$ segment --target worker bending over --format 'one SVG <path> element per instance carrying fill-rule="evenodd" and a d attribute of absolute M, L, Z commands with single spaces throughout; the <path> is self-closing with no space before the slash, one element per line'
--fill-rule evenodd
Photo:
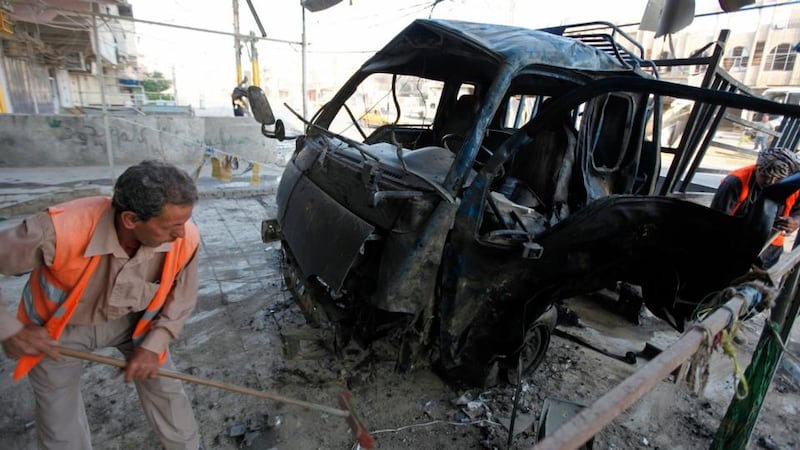
<path fill-rule="evenodd" d="M 82 361 L 62 357 L 54 347 L 57 340 L 62 346 L 84 351 L 116 346 L 126 357 L 125 382 L 133 380 L 146 416 L 165 448 L 197 450 L 200 442 L 198 428 L 191 406 L 180 381 L 157 377 L 158 368 L 174 370 L 167 345 L 175 339 L 196 305 L 198 285 L 197 253 L 199 234 L 195 225 L 189 221 L 198 195 L 194 182 L 185 171 L 163 162 L 145 161 L 127 169 L 115 183 L 113 197 L 88 197 L 53 206 L 28 218 L 19 225 L 0 232 L 0 273 L 11 275 L 30 272 L 28 283 L 24 287 L 16 318 L 12 317 L 0 300 L 0 338 L 5 355 L 19 360 L 13 377 L 18 380 L 27 374 L 35 396 L 35 419 L 39 449 L 91 449 L 89 426 L 80 390 Z"/>

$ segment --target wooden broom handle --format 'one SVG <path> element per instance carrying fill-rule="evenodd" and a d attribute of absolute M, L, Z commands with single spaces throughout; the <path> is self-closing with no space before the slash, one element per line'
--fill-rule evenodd
<path fill-rule="evenodd" d="M 203 385 L 279 402 L 287 404 L 291 404 L 341 417 L 348 417 L 352 414 L 347 410 L 335 408 L 324 405 L 286 397 L 272 393 L 260 391 L 236 385 L 224 383 L 204 378 L 173 371 L 158 369 L 157 374 L 162 377 L 171 378 L 191 383 Z M 127 365 L 125 361 L 68 348 L 61 346 L 56 346 L 57 351 L 64 355 L 75 358 L 108 365 L 124 369 Z"/>

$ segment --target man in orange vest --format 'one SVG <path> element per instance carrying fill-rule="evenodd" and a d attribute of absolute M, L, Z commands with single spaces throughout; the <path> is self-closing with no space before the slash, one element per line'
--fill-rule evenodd
<path fill-rule="evenodd" d="M 54 347 L 56 342 L 63 346 L 85 351 L 114 346 L 126 356 L 125 382 L 134 381 L 146 416 L 165 448 L 197 450 L 200 445 L 199 430 L 188 398 L 180 381 L 156 377 L 158 368 L 175 370 L 167 349 L 195 307 L 198 287 L 197 252 L 200 234 L 190 219 L 198 194 L 192 178 L 183 170 L 160 161 L 145 161 L 127 169 L 115 183 L 113 197 L 88 197 L 53 206 L 0 233 L 0 273 L 9 275 L 31 272 L 20 301 L 16 318 L 10 315 L 0 298 L 0 339 L 5 354 L 19 361 L 13 378 L 20 379 L 27 374 L 35 396 L 35 419 L 39 449 L 91 449 L 91 442 L 88 423 L 80 390 L 82 361 L 62 357 Z"/>
<path fill-rule="evenodd" d="M 743 167 L 729 173 L 722 181 L 712 200 L 711 207 L 737 217 L 745 216 L 761 194 L 764 187 L 777 183 L 788 176 L 800 171 L 800 158 L 795 152 L 784 148 L 773 147 L 762 150 L 759 154 L 756 164 Z M 774 230 L 777 235 L 767 248 L 761 253 L 760 258 L 763 266 L 768 268 L 775 264 L 783 253 L 784 243 L 784 236 L 797 230 L 800 225 L 800 205 L 797 201 L 800 191 L 788 197 L 784 206 L 779 212 L 773 224 Z"/>

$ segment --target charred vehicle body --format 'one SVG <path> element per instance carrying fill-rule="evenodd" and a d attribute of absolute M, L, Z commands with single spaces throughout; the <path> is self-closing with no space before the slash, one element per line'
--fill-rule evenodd
<path fill-rule="evenodd" d="M 680 331 L 701 300 L 748 271 L 768 237 L 778 203 L 799 186 L 793 177 L 769 190 L 748 218 L 737 219 L 681 198 L 720 118 L 733 108 L 783 115 L 787 130 L 795 130 L 800 109 L 748 95 L 724 78 L 712 88 L 659 81 L 657 63 L 645 60 L 640 45 L 609 23 L 540 30 L 440 20 L 416 20 L 366 62 L 308 123 L 282 176 L 277 193 L 278 217 L 263 223 L 264 241 L 282 241 L 286 282 L 310 325 L 333 327 L 338 346 L 353 338 L 366 342 L 386 334 L 399 338 L 398 366 L 405 371 L 427 356 L 447 378 L 475 384 L 491 383 L 499 373 L 512 377 L 535 368 L 545 353 L 555 321 L 554 302 L 624 282 L 639 286 L 648 309 Z M 694 107 L 678 149 L 661 147 L 663 97 L 693 101 Z M 258 89 L 250 90 L 254 112 L 269 106 Z M 271 121 L 271 112 L 259 115 L 263 131 Z M 672 165 L 661 168 L 662 153 L 672 154 Z M 796 133 L 785 133 L 786 145 L 796 146 Z"/>

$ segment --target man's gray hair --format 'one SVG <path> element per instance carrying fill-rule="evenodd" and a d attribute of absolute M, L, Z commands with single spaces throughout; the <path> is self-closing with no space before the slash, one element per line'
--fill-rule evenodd
<path fill-rule="evenodd" d="M 770 178 L 776 177 L 781 179 L 800 171 L 800 156 L 795 152 L 789 149 L 780 147 L 771 147 L 761 151 L 758 156 L 757 161 L 757 172 L 763 176 Z"/>
<path fill-rule="evenodd" d="M 197 188 L 193 180 L 186 171 L 168 163 L 156 160 L 146 160 L 125 170 L 115 183 L 112 204 L 116 212 L 131 211 L 135 213 L 140 220 L 146 221 L 160 214 L 163 206 L 167 204 L 184 205 L 192 204 L 198 200 Z"/>

